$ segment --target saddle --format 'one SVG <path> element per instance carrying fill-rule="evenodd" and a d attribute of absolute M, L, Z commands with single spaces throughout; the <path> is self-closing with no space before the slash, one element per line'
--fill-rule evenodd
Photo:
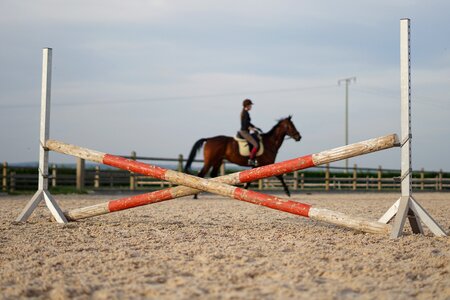
<path fill-rule="evenodd" d="M 238 144 L 239 152 L 241 156 L 249 157 L 250 156 L 250 152 L 253 147 L 253 145 L 249 144 L 246 139 L 243 138 L 238 132 L 234 139 Z M 258 151 L 256 155 L 257 157 L 262 155 L 264 152 L 264 148 L 262 139 L 260 135 L 258 134 L 252 134 L 252 135 L 258 143 L 259 147 Z"/>

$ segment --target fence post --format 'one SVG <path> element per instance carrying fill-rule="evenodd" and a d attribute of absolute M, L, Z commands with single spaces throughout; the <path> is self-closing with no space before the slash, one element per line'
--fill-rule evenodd
<path fill-rule="evenodd" d="M 305 186 L 304 183 L 305 185 L 304 174 L 305 173 L 301 173 L 301 190 L 304 190 Z"/>
<path fill-rule="evenodd" d="M 421 169 L 420 178 L 421 180 L 420 185 L 420 189 L 423 190 L 424 190 L 424 183 L 425 179 L 424 168 Z"/>
<path fill-rule="evenodd" d="M 225 174 L 225 160 L 223 160 L 220 168 L 220 176 L 224 176 Z"/>
<path fill-rule="evenodd" d="M 94 184 L 94 188 L 99 188 L 100 186 L 100 167 L 98 166 L 95 167 Z"/>
<path fill-rule="evenodd" d="M 85 186 L 85 160 L 81 158 L 77 158 L 76 169 L 76 189 L 79 191 L 83 190 Z"/>
<path fill-rule="evenodd" d="M 378 171 L 378 191 L 381 191 L 382 189 L 382 166 L 379 166 Z"/>
<path fill-rule="evenodd" d="M 444 170 L 440 169 L 439 174 L 439 191 L 442 191 L 443 181 L 442 183 L 443 179 L 443 171 Z"/>
<path fill-rule="evenodd" d="M 259 179 L 258 182 L 258 190 L 263 190 L 264 188 L 264 183 L 266 183 L 266 187 L 267 189 L 267 184 L 268 178 L 264 179 Z"/>
<path fill-rule="evenodd" d="M 8 164 L 5 160 L 3 163 L 2 178 L 2 190 L 3 192 L 7 192 L 7 178 L 8 168 Z"/>
<path fill-rule="evenodd" d="M 436 175 L 435 178 L 435 188 L 437 192 L 439 189 L 439 175 Z"/>
<path fill-rule="evenodd" d="M 136 176 L 134 172 L 130 172 L 130 191 L 134 191 L 136 187 Z M 132 151 L 131 154 L 131 159 L 135 161 L 137 156 L 136 153 L 136 151 Z"/>
<path fill-rule="evenodd" d="M 369 175 L 366 175 L 366 190 L 369 190 L 370 186 L 370 182 Z"/>
<path fill-rule="evenodd" d="M 57 169 L 56 164 L 52 164 L 52 187 L 55 188 L 57 184 Z"/>
<path fill-rule="evenodd" d="M 298 171 L 294 171 L 293 178 L 294 176 L 293 188 L 294 190 L 298 190 Z"/>
<path fill-rule="evenodd" d="M 178 160 L 178 164 L 177 168 L 178 172 L 183 172 L 183 155 L 181 154 L 179 154 Z"/>
<path fill-rule="evenodd" d="M 10 192 L 14 192 L 16 187 L 16 172 L 12 172 L 14 171 L 10 172 Z"/>
<path fill-rule="evenodd" d="M 325 190 L 328 191 L 329 191 L 330 187 L 330 168 L 329 163 L 326 164 L 325 179 Z"/>
<path fill-rule="evenodd" d="M 354 164 L 353 173 L 353 190 L 356 190 L 357 188 L 357 164 Z"/>
<path fill-rule="evenodd" d="M 358 176 L 357 171 L 358 167 L 355 163 L 353 166 L 353 190 L 356 191 L 357 185 Z"/>

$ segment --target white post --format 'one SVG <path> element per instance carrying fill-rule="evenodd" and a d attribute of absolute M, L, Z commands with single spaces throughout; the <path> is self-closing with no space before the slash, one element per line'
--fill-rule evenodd
<path fill-rule="evenodd" d="M 421 221 L 437 236 L 446 236 L 445 232 L 436 222 L 419 204 L 412 196 L 412 174 L 411 141 L 412 137 L 411 128 L 411 74 L 410 45 L 410 19 L 400 19 L 400 55 L 401 111 L 401 197 L 378 221 L 386 224 L 395 216 L 393 227 L 391 234 L 391 238 L 397 238 L 401 236 L 406 219 L 408 217 L 413 233 L 423 233 Z"/>
<path fill-rule="evenodd" d="M 396 238 L 402 235 L 403 228 L 407 217 L 408 217 L 414 233 L 424 233 L 421 225 L 415 214 L 410 209 L 410 201 L 412 194 L 411 180 L 412 176 L 411 145 L 412 134 L 411 129 L 411 80 L 410 47 L 410 19 L 402 19 L 400 22 L 400 78 L 401 100 L 401 196 L 397 213 L 391 235 L 392 238 Z"/>
<path fill-rule="evenodd" d="M 411 183 L 412 173 L 411 146 L 412 133 L 411 132 L 411 80 L 410 47 L 410 19 L 402 19 L 400 22 L 400 66 L 401 102 L 401 139 L 402 143 L 401 148 L 401 174 L 402 178 L 401 187 L 401 196 L 409 198 L 412 193 Z"/>
<path fill-rule="evenodd" d="M 48 190 L 48 151 L 45 146 L 49 137 L 50 119 L 51 80 L 52 58 L 52 48 L 44 48 L 43 51 L 42 79 L 41 98 L 40 134 L 39 167 L 38 190 L 16 220 L 18 222 L 25 222 L 41 201 L 44 200 L 52 214 L 59 223 L 68 223 L 63 213 L 51 195 Z"/>

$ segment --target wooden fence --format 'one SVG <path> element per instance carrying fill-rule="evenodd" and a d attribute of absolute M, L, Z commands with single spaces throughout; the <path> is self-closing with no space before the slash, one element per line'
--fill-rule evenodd
<path fill-rule="evenodd" d="M 285 180 L 292 191 L 302 190 L 331 191 L 395 191 L 400 189 L 399 170 L 364 168 L 358 168 L 355 164 L 352 169 L 347 170 L 339 167 L 332 167 L 328 166 L 299 171 L 283 175 Z M 85 166 L 84 160 L 78 158 L 76 168 L 60 167 L 50 164 L 49 183 L 51 189 L 67 187 L 79 190 L 150 190 L 172 186 L 171 183 L 124 171 L 98 165 L 89 167 Z M 2 171 L 2 192 L 9 192 L 35 190 L 38 182 L 37 168 L 10 166 L 4 161 Z M 420 191 L 450 191 L 450 174 L 442 171 L 427 171 L 423 170 L 413 172 L 413 189 Z M 175 163 L 172 167 L 180 172 L 183 168 L 184 159 L 181 154 L 177 159 L 146 157 L 137 157 L 135 151 L 128 158 L 139 160 L 148 160 L 166 163 Z M 283 190 L 278 179 L 272 177 L 260 180 L 253 184 L 253 188 L 264 190 Z M 221 169 L 220 175 L 236 171 L 236 165 L 224 163 Z"/>

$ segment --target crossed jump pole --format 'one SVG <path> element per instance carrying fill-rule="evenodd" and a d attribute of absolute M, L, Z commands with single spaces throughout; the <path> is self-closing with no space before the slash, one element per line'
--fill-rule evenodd
<path fill-rule="evenodd" d="M 329 150 L 314 154 L 304 156 L 270 165 L 260 167 L 210 179 L 212 181 L 216 181 L 231 185 L 241 184 L 269 177 L 283 174 L 333 162 L 386 149 L 397 146 L 398 140 L 395 134 L 385 136 L 376 138 Z M 64 212 L 65 217 L 70 221 L 74 221 L 123 210 L 195 194 L 201 192 L 199 190 L 184 186 L 175 187 L 135 196 L 124 198 Z M 85 158 L 87 151 L 80 151 L 79 147 L 65 145 L 60 142 L 49 140 L 46 146 L 53 151 L 78 156 L 81 152 Z"/>
<path fill-rule="evenodd" d="M 345 214 L 322 208 L 315 208 L 310 205 L 252 191 L 230 185 L 220 182 L 194 176 L 125 158 L 88 149 L 54 140 L 47 140 L 46 147 L 50 150 L 61 153 L 78 157 L 91 161 L 115 167 L 144 175 L 171 182 L 175 184 L 183 185 L 199 191 L 206 191 L 239 200 L 302 216 L 336 225 L 354 229 L 360 231 L 374 233 L 387 233 L 391 231 L 391 226 L 380 222 L 356 217 L 351 217 Z M 386 138 L 391 146 L 395 144 L 397 140 L 395 135 L 391 135 Z M 315 164 L 312 160 L 306 159 L 307 163 L 311 166 Z M 271 176 L 272 172 L 267 172 L 272 168 L 266 169 L 266 175 Z M 246 178 L 257 177 L 262 177 L 259 175 L 249 176 Z M 287 166 L 293 162 L 287 162 Z M 252 174 L 258 174 L 258 171 Z"/>

